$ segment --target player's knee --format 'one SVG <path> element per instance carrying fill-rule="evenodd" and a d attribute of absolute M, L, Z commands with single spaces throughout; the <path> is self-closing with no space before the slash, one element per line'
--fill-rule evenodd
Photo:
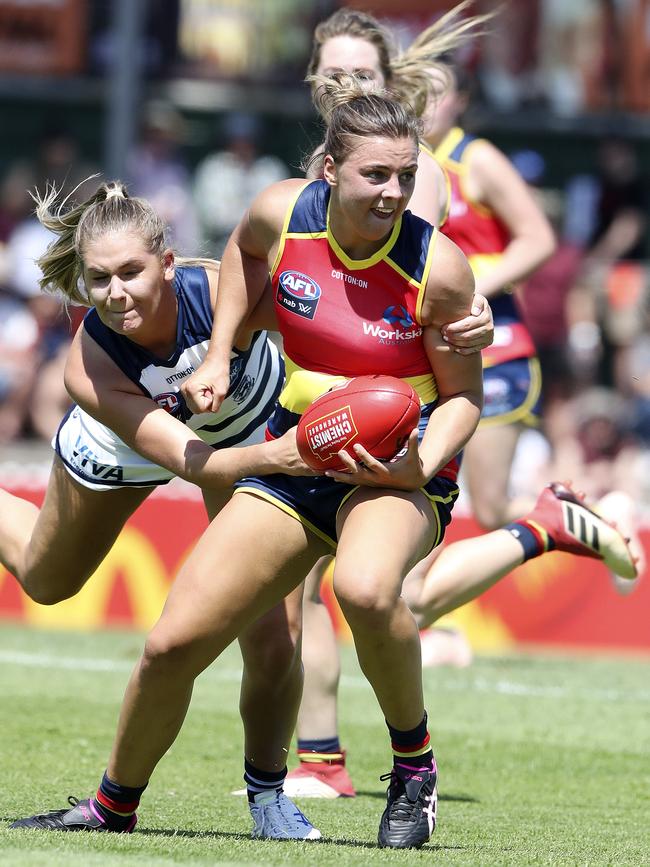
<path fill-rule="evenodd" d="M 75 596 L 85 582 L 65 585 L 57 584 L 50 579 L 44 579 L 28 575 L 23 578 L 21 584 L 23 589 L 32 601 L 45 606 L 52 606 Z"/>
<path fill-rule="evenodd" d="M 150 678 L 184 678 L 197 676 L 203 668 L 196 660 L 192 644 L 178 639 L 174 635 L 163 630 L 154 628 L 147 638 L 140 664 L 140 672 Z"/>
<path fill-rule="evenodd" d="M 370 574 L 366 576 L 359 574 L 354 581 L 334 581 L 335 594 L 343 612 L 351 627 L 374 628 L 381 629 L 390 618 L 394 610 L 397 600 L 394 592 L 388 588 L 388 582 L 382 581 L 379 574 Z"/>
<path fill-rule="evenodd" d="M 259 640 L 253 640 L 253 636 L 248 636 L 246 641 L 240 641 L 245 669 L 247 678 L 257 680 L 268 683 L 273 682 L 280 683 L 295 669 L 300 667 L 300 652 L 299 635 L 294 635 L 288 628 L 275 633 L 268 633 Z"/>
<path fill-rule="evenodd" d="M 484 500 L 475 499 L 472 503 L 473 514 L 477 522 L 484 530 L 491 531 L 500 528 L 505 522 L 505 518 L 507 503 L 497 498 L 492 498 Z"/>

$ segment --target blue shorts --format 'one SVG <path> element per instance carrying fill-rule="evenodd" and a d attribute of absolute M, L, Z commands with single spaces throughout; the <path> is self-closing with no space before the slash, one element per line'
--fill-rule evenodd
<path fill-rule="evenodd" d="M 541 377 L 539 361 L 536 357 L 515 359 L 483 369 L 484 405 L 479 428 L 490 426 L 512 424 L 520 422 L 530 426 L 537 426 L 541 408 Z"/>
<path fill-rule="evenodd" d="M 267 500 L 293 517 L 335 549 L 337 544 L 336 521 L 339 509 L 359 487 L 340 483 L 325 476 L 311 477 L 294 477 L 281 474 L 244 478 L 235 484 L 235 492 L 249 492 Z M 431 503 L 437 525 L 435 547 L 442 541 L 446 527 L 450 523 L 452 510 L 459 493 L 458 483 L 437 475 L 421 489 Z"/>

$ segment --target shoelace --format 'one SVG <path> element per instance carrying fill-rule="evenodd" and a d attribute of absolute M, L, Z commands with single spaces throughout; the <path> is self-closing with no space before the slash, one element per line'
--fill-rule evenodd
<path fill-rule="evenodd" d="M 391 795 L 391 802 L 389 808 L 389 815 L 391 819 L 406 821 L 416 822 L 418 818 L 418 813 L 416 809 L 417 803 L 410 800 L 407 795 L 404 783 L 398 775 L 393 770 L 379 777 L 380 781 L 390 780 L 389 791 Z M 403 788 L 403 792 L 398 794 L 400 788 Z"/>
<path fill-rule="evenodd" d="M 268 824 L 273 830 L 285 830 L 294 831 L 308 826 L 309 822 L 298 808 L 287 800 L 279 799 L 278 801 L 264 806 L 262 815 L 264 825 Z"/>

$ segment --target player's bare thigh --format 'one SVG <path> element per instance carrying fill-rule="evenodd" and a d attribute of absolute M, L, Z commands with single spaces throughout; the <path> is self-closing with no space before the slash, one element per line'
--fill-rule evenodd
<path fill-rule="evenodd" d="M 53 603 L 76 593 L 93 573 L 110 549 L 127 519 L 148 496 L 152 488 L 120 488 L 108 491 L 94 491 L 76 482 L 65 469 L 60 459 L 56 455 L 43 504 L 39 512 L 25 556 L 22 576 L 24 583 L 41 595 L 51 593 L 52 599 L 38 600 Z"/>
<path fill-rule="evenodd" d="M 486 529 L 495 529 L 507 522 L 508 508 L 508 494 L 510 474 L 518 439 L 522 428 L 520 424 L 487 426 L 477 430 L 465 447 L 463 457 L 463 470 L 474 513 L 479 523 Z"/>
<path fill-rule="evenodd" d="M 361 605 L 369 604 L 383 609 L 391 605 L 399 597 L 403 578 L 431 549 L 437 534 L 437 523 L 433 509 L 427 497 L 421 492 L 378 491 L 371 489 L 359 489 L 341 508 L 338 519 L 339 542 L 334 570 L 334 588 L 338 595 L 356 598 Z"/>
<path fill-rule="evenodd" d="M 329 550 L 327 546 L 294 518 L 264 499 L 247 493 L 237 493 L 211 523 L 186 560 L 172 587 L 161 618 L 150 635 L 149 644 L 158 652 L 191 647 L 191 667 L 199 671 L 208 664 L 247 627 L 275 606 L 299 585 L 316 560 Z"/>

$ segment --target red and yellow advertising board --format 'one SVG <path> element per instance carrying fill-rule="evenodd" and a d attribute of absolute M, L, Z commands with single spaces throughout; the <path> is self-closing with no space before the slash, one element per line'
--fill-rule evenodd
<path fill-rule="evenodd" d="M 476 650 L 498 650 L 525 644 L 644 651 L 650 651 L 650 575 L 628 597 L 616 594 L 605 568 L 595 560 L 553 553 L 522 566 L 475 601 L 454 612 L 453 621 L 464 628 Z M 0 570 L 0 616 L 36 626 L 86 629 L 121 626 L 147 629 L 158 616 L 175 573 L 207 522 L 201 500 L 168 497 L 160 494 L 149 499 L 130 520 L 100 568 L 76 597 L 49 608 L 32 603 L 20 590 L 12 575 Z M 449 540 L 475 535 L 480 531 L 471 519 L 457 516 L 448 531 Z M 342 636 L 348 633 L 327 582 L 322 593 Z M 18 494 L 38 503 L 42 498 L 42 491 L 13 490 Z M 650 561 L 650 532 L 646 529 L 641 538 Z"/>

